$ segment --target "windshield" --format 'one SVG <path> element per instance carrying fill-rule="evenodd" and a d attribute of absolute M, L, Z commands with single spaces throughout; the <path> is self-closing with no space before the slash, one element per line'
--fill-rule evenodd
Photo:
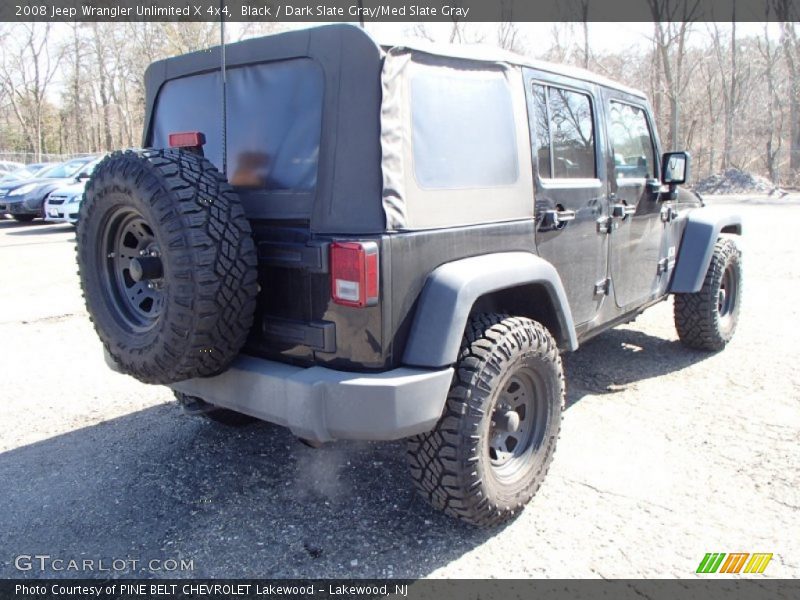
<path fill-rule="evenodd" d="M 39 177 L 46 178 L 67 178 L 77 175 L 83 166 L 94 159 L 91 157 L 85 159 L 75 160 L 53 166 L 37 174 Z"/>

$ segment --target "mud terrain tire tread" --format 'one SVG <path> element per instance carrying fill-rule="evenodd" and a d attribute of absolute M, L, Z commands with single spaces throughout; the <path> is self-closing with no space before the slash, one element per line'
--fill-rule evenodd
<path fill-rule="evenodd" d="M 464 335 L 452 384 L 446 402 L 444 414 L 433 431 L 410 438 L 407 442 L 407 454 L 412 478 L 419 492 L 433 507 L 461 520 L 480 527 L 496 526 L 512 518 L 520 512 L 538 490 L 550 466 L 559 434 L 565 399 L 564 375 L 557 344 L 548 330 L 542 324 L 525 318 L 492 313 L 477 315 L 470 319 Z M 549 407 L 551 418 L 539 463 L 534 474 L 514 487 L 513 501 L 498 501 L 498 495 L 480 455 L 484 450 L 495 390 L 506 369 L 520 356 L 525 356 L 545 371 L 550 379 Z"/>
<path fill-rule="evenodd" d="M 116 152 L 108 155 L 96 168 L 87 185 L 77 227 L 77 252 L 81 284 L 88 312 L 103 345 L 123 371 L 146 383 L 165 384 L 200 376 L 214 375 L 225 369 L 242 348 L 253 323 L 257 291 L 257 257 L 249 223 L 237 195 L 212 163 L 199 155 L 175 149 Z M 100 235 L 103 221 L 117 205 L 130 205 L 140 212 L 152 228 L 160 246 L 163 261 L 166 299 L 164 310 L 155 326 L 145 333 L 126 330 L 114 317 L 102 290 Z"/>
<path fill-rule="evenodd" d="M 716 241 L 710 264 L 700 291 L 694 293 L 674 294 L 674 319 L 679 338 L 684 345 L 690 348 L 711 351 L 721 351 L 732 338 L 736 328 L 741 301 L 742 285 L 741 252 L 733 239 L 721 238 Z M 736 306 L 734 310 L 732 328 L 721 328 L 718 306 L 718 294 L 723 275 L 730 264 L 736 273 Z"/>

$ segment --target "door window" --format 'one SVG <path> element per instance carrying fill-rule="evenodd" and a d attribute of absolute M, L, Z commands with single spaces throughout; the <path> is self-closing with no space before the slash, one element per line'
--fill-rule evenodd
<path fill-rule="evenodd" d="M 654 147 L 645 111 L 641 108 L 625 103 L 610 101 L 609 132 L 613 155 L 613 159 L 617 180 L 636 178 L 655 178 Z"/>
<path fill-rule="evenodd" d="M 591 179 L 596 177 L 596 149 L 592 106 L 590 96 L 580 92 L 554 87 L 534 84 L 531 97 L 532 105 L 531 137 L 535 145 L 534 154 L 538 163 L 539 176 L 543 179 Z"/>

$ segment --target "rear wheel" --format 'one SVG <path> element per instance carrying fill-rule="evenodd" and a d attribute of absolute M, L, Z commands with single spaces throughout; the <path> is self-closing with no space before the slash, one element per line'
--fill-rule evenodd
<path fill-rule="evenodd" d="M 25 215 L 13 215 L 13 219 L 19 222 L 25 222 L 25 223 L 33 221 L 35 217 L 35 215 L 23 214 Z"/>
<path fill-rule="evenodd" d="M 716 243 L 710 264 L 700 291 L 688 294 L 674 294 L 674 316 L 677 332 L 682 343 L 690 348 L 715 351 L 723 349 L 732 338 L 737 327 L 741 301 L 742 281 L 741 252 L 733 240 L 721 238 Z"/>
<path fill-rule="evenodd" d="M 465 334 L 456 371 L 443 416 L 433 431 L 411 438 L 407 445 L 412 477 L 422 496 L 435 508 L 474 525 L 491 526 L 504 522 L 520 512 L 539 488 L 552 460 L 560 427 L 565 397 L 563 370 L 556 342 L 544 326 L 530 319 L 490 314 L 473 317 Z"/>
<path fill-rule="evenodd" d="M 250 227 L 236 194 L 209 160 L 177 149 L 116 152 L 99 163 L 88 183 L 77 226 L 78 253 L 81 281 L 86 304 L 98 335 L 121 370 L 146 383 L 170 383 L 195 377 L 212 375 L 224 370 L 243 346 L 253 320 L 257 290 L 256 255 Z"/>

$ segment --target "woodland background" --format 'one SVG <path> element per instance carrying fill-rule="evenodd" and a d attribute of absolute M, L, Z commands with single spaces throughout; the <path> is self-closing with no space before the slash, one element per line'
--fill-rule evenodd
<path fill-rule="evenodd" d="M 792 19 L 749 27 L 746 36 L 736 23 L 694 22 L 689 19 L 651 23 L 652 31 L 642 43 L 612 51 L 592 47 L 591 22 L 553 23 L 545 51 L 532 52 L 522 26 L 511 22 L 492 24 L 448 23 L 442 28 L 429 25 L 401 25 L 404 35 L 456 43 L 490 43 L 536 58 L 584 67 L 647 92 L 656 113 L 664 149 L 688 149 L 692 154 L 695 180 L 732 167 L 759 174 L 784 187 L 800 185 L 800 25 Z M 143 70 L 154 60 L 218 45 L 220 23 L 144 23 L 0 23 L 0 159 L 30 162 L 140 145 L 144 106 Z M 281 26 L 269 23 L 240 23 L 226 39 L 232 41 L 279 31 Z M 791 18 L 792 3 L 785 4 L 781 14 L 779 0 L 777 17 Z"/>

